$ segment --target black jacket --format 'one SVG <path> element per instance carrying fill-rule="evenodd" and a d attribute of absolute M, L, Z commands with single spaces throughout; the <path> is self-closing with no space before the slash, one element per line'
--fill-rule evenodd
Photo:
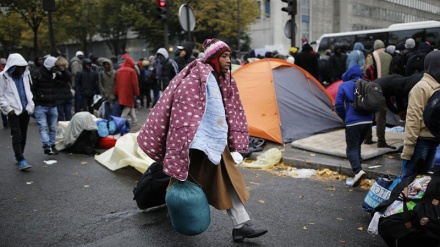
<path fill-rule="evenodd" d="M 56 89 L 62 78 L 61 72 L 57 72 L 54 79 L 52 73 L 43 66 L 40 66 L 38 70 L 34 71 L 33 76 L 32 74 L 33 79 L 32 90 L 33 96 L 33 100 L 36 106 L 40 105 L 41 106 L 47 106 L 51 107 L 56 106 L 56 101 L 58 98 L 57 91 Z"/>

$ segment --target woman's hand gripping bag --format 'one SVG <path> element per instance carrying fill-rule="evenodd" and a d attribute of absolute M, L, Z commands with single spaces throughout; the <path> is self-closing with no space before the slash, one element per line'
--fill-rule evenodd
<path fill-rule="evenodd" d="M 205 231 L 209 227 L 211 219 L 210 216 L 210 210 L 207 198 L 202 189 L 194 183 L 187 181 L 180 181 L 172 184 L 168 190 L 165 198 L 169 214 L 173 228 L 178 232 L 184 235 L 191 236 L 197 235 Z"/>

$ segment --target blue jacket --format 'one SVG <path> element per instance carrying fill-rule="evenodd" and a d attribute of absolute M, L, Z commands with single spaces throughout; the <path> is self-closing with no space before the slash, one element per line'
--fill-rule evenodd
<path fill-rule="evenodd" d="M 344 120 L 346 126 L 355 125 L 359 124 L 372 123 L 373 118 L 373 114 L 364 115 L 359 113 L 352 107 L 352 103 L 354 102 L 355 82 L 354 80 L 362 78 L 362 71 L 358 65 L 353 65 L 343 74 L 342 78 L 344 82 L 339 86 L 338 91 L 336 96 L 335 109 L 339 117 Z"/>
<path fill-rule="evenodd" d="M 357 64 L 361 67 L 363 67 L 365 63 L 365 56 L 363 52 L 364 48 L 364 47 L 361 42 L 357 42 L 356 44 L 355 42 L 353 49 L 350 53 L 347 58 L 346 64 L 346 68 L 347 70 L 352 66 L 355 64 Z"/>

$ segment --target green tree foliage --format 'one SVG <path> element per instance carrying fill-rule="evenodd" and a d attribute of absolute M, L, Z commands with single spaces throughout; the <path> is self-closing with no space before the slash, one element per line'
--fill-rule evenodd
<path fill-rule="evenodd" d="M 112 50 L 114 54 L 119 54 L 121 50 L 125 50 L 126 43 L 128 35 L 133 34 L 132 29 L 142 18 L 144 21 L 144 25 L 149 25 L 149 19 L 144 19 L 144 10 L 147 11 L 148 2 L 144 1 L 120 0 L 99 0 L 99 21 L 98 19 L 99 33 L 106 42 L 107 46 Z"/>
<path fill-rule="evenodd" d="M 25 24 L 21 20 L 20 22 L 20 17 L 17 13 L 13 12 L 4 13 L 0 15 L 0 43 L 3 48 L 3 52 L 0 55 L 0 57 L 5 57 L 12 52 L 14 52 L 15 48 L 22 45 L 22 34 L 27 28 Z"/>
<path fill-rule="evenodd" d="M 56 3 L 56 9 L 53 13 L 55 21 L 56 39 L 58 43 L 62 42 L 63 43 L 67 42 L 72 43 L 80 43 L 80 49 L 83 50 L 85 54 L 88 54 L 88 45 L 92 42 L 94 35 L 98 34 L 99 12 L 99 5 L 97 0 L 58 0 Z M 118 13 L 118 10 L 114 10 L 114 13 Z M 60 39 L 60 31 L 62 39 Z"/>
<path fill-rule="evenodd" d="M 1 6 L 7 7 L 9 11 L 17 13 L 20 17 L 28 26 L 32 30 L 33 34 L 33 41 L 34 55 L 39 51 L 38 40 L 38 32 L 40 25 L 44 18 L 45 14 L 42 8 L 42 0 L 2 0 Z"/>
<path fill-rule="evenodd" d="M 253 23 L 259 14 L 259 9 L 255 0 L 224 0 L 222 1 L 189 1 L 192 9 L 196 18 L 196 25 L 195 29 L 192 33 L 192 39 L 200 46 L 203 41 L 208 38 L 219 38 L 223 39 L 227 42 L 235 49 L 238 42 L 238 30 L 245 31 L 249 30 L 249 25 Z M 147 24 L 142 18 L 135 27 L 141 37 L 145 38 L 153 47 L 157 48 L 162 47 L 164 43 L 163 30 L 164 25 L 163 21 L 157 18 L 158 12 L 156 8 L 150 9 L 143 18 L 151 20 Z M 179 7 L 188 1 L 182 0 L 176 0 L 174 1 L 167 1 L 168 15 L 167 23 L 168 25 L 168 36 L 171 43 L 179 43 L 187 39 L 187 33 L 183 31 L 178 18 Z M 155 5 L 156 0 L 150 0 L 149 3 Z M 245 36 L 240 38 L 249 41 Z M 240 2 L 240 8 L 237 7 Z"/>
<path fill-rule="evenodd" d="M 144 38 L 150 49 L 155 50 L 164 46 L 164 37 L 167 36 L 171 45 L 178 44 L 187 39 L 187 33 L 183 31 L 178 18 L 178 10 L 181 5 L 188 2 L 194 11 L 196 19 L 196 29 L 191 33 L 193 41 L 197 43 L 199 47 L 206 38 L 220 38 L 230 44 L 232 48 L 236 49 L 239 31 L 247 31 L 249 26 L 259 14 L 258 6 L 255 0 L 192 1 L 179 0 L 167 1 L 168 17 L 166 21 L 159 19 L 156 0 L 141 0 L 135 1 L 127 0 L 56 0 L 56 10 L 52 12 L 56 44 L 79 43 L 81 49 L 87 54 L 89 45 L 96 37 L 104 39 L 109 48 L 115 54 L 119 54 L 121 50 L 125 49 L 127 39 L 134 37 Z M 17 13 L 8 19 L 11 23 L 10 27 L 17 31 L 14 36 L 1 34 L 0 41 L 3 47 L 8 46 L 6 42 L 13 42 L 14 45 L 23 47 L 32 46 L 34 56 L 40 53 L 40 45 L 43 51 L 48 49 L 49 44 L 47 30 L 48 30 L 47 15 L 42 8 L 42 0 L 1 0 L 0 7 L 8 7 L 8 12 Z M 243 33 L 240 38 L 246 42 L 250 41 Z M 32 39 L 26 37 L 32 32 Z M 165 34 L 165 24 L 169 32 Z M 0 32 L 4 32 L 5 28 L 1 28 Z M 17 35 L 21 34 L 21 40 Z M 5 25 L 3 21 L 1 25 Z"/>

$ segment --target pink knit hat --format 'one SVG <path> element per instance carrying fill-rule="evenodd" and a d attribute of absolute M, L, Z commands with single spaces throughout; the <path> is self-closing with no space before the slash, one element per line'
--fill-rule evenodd
<path fill-rule="evenodd" d="M 216 39 L 206 39 L 203 43 L 203 47 L 205 56 L 205 60 L 213 65 L 216 72 L 220 73 L 220 69 L 219 60 L 220 55 L 227 51 L 231 52 L 231 50 L 228 45 L 224 42 L 220 40 Z"/>

